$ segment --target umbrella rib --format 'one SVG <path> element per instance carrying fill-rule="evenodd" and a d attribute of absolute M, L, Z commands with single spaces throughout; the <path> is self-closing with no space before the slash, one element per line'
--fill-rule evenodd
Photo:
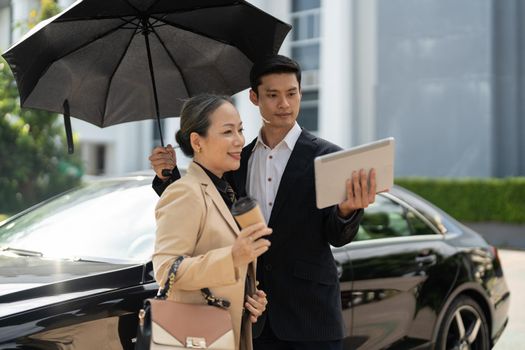
<path fill-rule="evenodd" d="M 78 17 L 66 18 L 60 17 L 52 21 L 52 23 L 57 23 L 89 20 L 112 19 L 126 17 L 136 17 L 140 15 L 146 15 L 150 17 L 155 16 L 161 15 L 165 15 L 167 13 L 164 11 L 154 12 L 143 12 L 139 10 L 132 5 L 128 1 L 128 5 L 131 6 L 136 13 L 131 14 L 122 16 L 110 15 L 101 15 L 99 16 L 95 15 L 87 17 Z M 183 8 L 179 10 L 174 10 L 169 12 L 170 14 L 187 12 L 192 11 L 196 11 L 215 8 L 228 7 L 238 5 L 247 6 L 260 13 L 271 16 L 273 18 L 277 21 L 289 27 L 290 25 L 284 22 L 273 16 L 272 16 L 253 5 L 245 1 L 237 1 L 234 3 L 219 5 L 214 5 L 189 8 Z"/>
<path fill-rule="evenodd" d="M 54 63 L 71 54 L 75 52 L 104 37 L 111 34 L 116 31 L 118 30 L 125 25 L 129 23 L 130 22 L 126 22 L 99 35 L 93 39 L 57 57 L 49 61 L 46 68 L 41 71 L 44 72 L 40 75 L 43 76 Z M 21 99 L 21 103 L 25 103 L 25 99 L 23 102 Z"/>
<path fill-rule="evenodd" d="M 102 119 L 102 125 L 104 124 L 106 113 L 108 98 L 111 87 L 112 81 L 120 65 L 128 51 L 135 36 L 139 30 L 141 28 L 137 27 L 136 26 L 135 32 L 130 36 L 130 40 L 126 46 L 124 51 L 109 78 L 104 100 L 104 105 Z"/>
<path fill-rule="evenodd" d="M 124 16 L 106 15 L 108 16 L 97 16 L 83 17 L 67 18 L 59 17 L 52 22 L 54 23 L 91 20 L 112 19 L 119 18 L 123 20 L 123 17 L 133 17 L 134 19 L 138 16 L 147 16 L 158 20 L 175 27 L 201 35 L 210 39 L 224 43 L 231 46 L 236 46 L 228 41 L 216 38 L 193 29 L 187 28 L 165 20 L 166 12 L 161 11 L 157 12 L 149 12 L 152 7 L 157 4 L 159 0 L 148 8 L 147 12 L 142 12 L 129 3 L 129 0 L 124 1 L 137 13 Z M 290 28 L 291 26 L 275 17 L 268 14 L 257 7 L 245 1 L 235 1 L 237 2 L 227 4 L 196 7 L 170 11 L 170 14 L 180 13 L 203 10 L 217 8 L 236 6 L 247 6 L 253 9 L 255 11 L 270 16 L 278 22 Z M 154 17 L 159 15 L 165 18 Z"/>
<path fill-rule="evenodd" d="M 182 30 L 196 34 L 221 43 L 231 46 L 235 47 L 237 47 L 228 41 L 214 37 L 199 31 L 193 28 L 191 28 L 177 24 L 165 19 L 161 19 L 159 18 L 158 20 L 176 28 L 182 29 Z"/>
<path fill-rule="evenodd" d="M 147 28 L 149 25 L 149 19 L 145 18 L 142 20 L 144 28 L 144 36 L 147 53 L 148 59 L 148 63 L 151 80 L 153 91 L 157 123 L 159 131 L 161 146 L 164 147 L 164 143 L 162 133 L 162 128 L 160 118 L 160 111 L 156 86 L 156 83 L 154 71 L 152 59 L 149 38 L 149 28 Z"/>
<path fill-rule="evenodd" d="M 111 15 L 109 16 L 95 16 L 83 17 L 79 17 L 64 19 L 60 20 L 60 17 L 58 20 L 52 21 L 56 23 L 63 22 L 78 21 L 98 19 L 107 19 L 122 18 L 122 16 L 119 16 Z M 141 14 L 142 12 L 137 8 L 131 4 L 128 0 L 124 0 L 124 1 L 130 8 L 136 12 L 133 14 L 128 15 L 128 16 L 136 18 L 137 14 Z"/>
<path fill-rule="evenodd" d="M 165 23 L 162 24 L 156 25 L 157 24 L 152 24 L 151 27 L 154 28 L 158 28 L 163 27 L 168 25 Z"/>
<path fill-rule="evenodd" d="M 116 27 L 109 30 L 103 33 L 83 44 L 69 51 L 58 57 L 51 62 L 49 66 L 55 62 L 79 50 L 104 37 L 109 35 L 125 26 L 127 24 L 132 23 L 130 22 L 125 22 L 127 23 L 120 24 Z M 131 29 L 135 29 L 133 28 L 128 28 Z"/>
<path fill-rule="evenodd" d="M 172 62 L 179 72 L 184 85 L 185 86 L 189 96 L 191 96 L 191 95 L 188 90 L 188 86 L 186 80 L 182 71 L 175 59 L 171 53 L 168 49 L 165 43 L 155 29 L 155 28 L 150 25 L 151 26 L 151 30 L 153 33 L 157 38 L 166 52 L 170 58 Z"/>
<path fill-rule="evenodd" d="M 70 22 L 89 21 L 94 20 L 115 19 L 120 19 L 125 21 L 127 21 L 123 18 L 130 17 L 134 19 L 137 18 L 137 14 L 131 14 L 127 15 L 122 15 L 118 16 L 114 15 L 96 16 L 83 17 L 65 18 L 63 19 L 59 18 L 53 21 L 52 23 L 64 23 Z"/>
<path fill-rule="evenodd" d="M 163 24 L 159 25 L 156 24 L 162 21 L 161 20 L 156 18 L 155 19 L 154 17 L 155 21 L 149 24 L 153 27 L 158 27 L 167 25 L 164 21 Z"/>

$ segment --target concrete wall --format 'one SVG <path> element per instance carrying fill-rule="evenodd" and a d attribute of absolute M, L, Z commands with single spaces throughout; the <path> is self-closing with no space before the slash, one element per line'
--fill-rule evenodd
<path fill-rule="evenodd" d="M 493 6 L 493 77 L 494 95 L 493 116 L 494 120 L 493 127 L 495 158 L 493 164 L 493 176 L 508 176 L 525 175 L 525 61 L 525 3 L 521 0 L 494 1 Z"/>

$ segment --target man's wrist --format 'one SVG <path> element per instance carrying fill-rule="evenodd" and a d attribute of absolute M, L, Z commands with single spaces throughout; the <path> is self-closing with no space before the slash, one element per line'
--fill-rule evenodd
<path fill-rule="evenodd" d="M 354 221 L 356 217 L 360 215 L 362 209 L 358 209 L 352 210 L 350 214 L 347 216 L 342 216 L 340 212 L 339 211 L 339 206 L 335 206 L 334 211 L 334 213 L 337 219 L 338 220 L 345 225 Z"/>
<path fill-rule="evenodd" d="M 346 220 L 350 218 L 355 212 L 355 210 L 347 209 L 342 209 L 340 205 L 337 205 L 337 214 L 341 219 Z"/>

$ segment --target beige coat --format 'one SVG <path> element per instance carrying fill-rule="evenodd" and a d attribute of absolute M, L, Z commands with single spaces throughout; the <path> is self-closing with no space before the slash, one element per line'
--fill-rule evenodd
<path fill-rule="evenodd" d="M 239 232 L 238 226 L 212 181 L 204 171 L 195 163 L 191 163 L 186 175 L 168 187 L 161 196 L 156 208 L 157 230 L 153 263 L 156 280 L 160 286 L 164 286 L 168 272 L 174 260 L 179 256 L 187 256 L 181 264 L 177 273 L 170 298 L 178 301 L 194 303 L 206 303 L 199 289 L 208 287 L 215 296 L 231 301 L 230 311 L 236 342 L 241 350 L 252 350 L 251 325 L 247 319 L 242 317 L 245 294 L 245 282 L 247 274 L 251 275 L 250 281 L 255 281 L 255 268 L 253 263 L 248 267 L 234 268 L 231 248 Z"/>

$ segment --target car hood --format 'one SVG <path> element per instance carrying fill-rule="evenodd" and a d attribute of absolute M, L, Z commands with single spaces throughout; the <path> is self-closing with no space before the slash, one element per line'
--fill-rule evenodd
<path fill-rule="evenodd" d="M 56 302 L 76 298 L 117 288 L 121 288 L 142 283 L 145 264 L 120 264 L 79 260 L 49 259 L 38 257 L 12 256 L 7 254 L 0 254 L 0 306 L 0 317 Z"/>

